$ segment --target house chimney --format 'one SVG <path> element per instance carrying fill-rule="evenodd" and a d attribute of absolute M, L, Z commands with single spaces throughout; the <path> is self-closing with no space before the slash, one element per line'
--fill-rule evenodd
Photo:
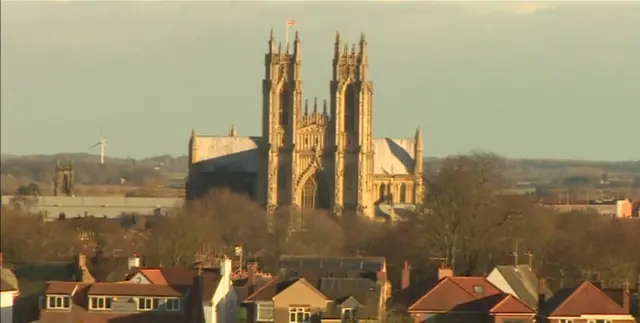
<path fill-rule="evenodd" d="M 631 305 L 630 301 L 631 301 L 630 297 L 629 282 L 625 281 L 622 286 L 622 306 L 626 314 L 627 313 L 631 313 Z"/>
<path fill-rule="evenodd" d="M 452 277 L 454 276 L 453 269 L 447 266 L 443 265 L 438 268 L 438 280 L 442 280 L 444 278 L 448 277 Z"/>
<path fill-rule="evenodd" d="M 86 261 L 86 255 L 79 253 L 77 257 L 77 266 L 82 269 L 87 267 L 86 266 L 87 262 Z"/>
<path fill-rule="evenodd" d="M 141 258 L 135 253 L 134 252 L 132 256 L 128 258 L 128 269 L 130 270 L 133 268 L 140 268 L 141 266 Z"/>
<path fill-rule="evenodd" d="M 411 273 L 411 267 L 409 267 L 409 263 L 410 262 L 406 261 L 404 262 L 404 266 L 402 269 L 402 276 L 400 284 L 400 288 L 403 290 L 407 289 L 408 286 L 409 288 Z"/>
<path fill-rule="evenodd" d="M 592 284 L 596 286 L 597 288 L 602 289 L 603 287 L 603 283 L 601 279 L 600 273 L 595 273 L 593 276 L 592 280 Z"/>
<path fill-rule="evenodd" d="M 546 282 L 545 278 L 541 277 L 538 280 L 538 309 L 542 308 L 546 302 L 546 295 L 544 291 L 545 291 L 546 287 Z"/>
<path fill-rule="evenodd" d="M 203 282 L 204 278 L 200 273 L 193 278 L 191 289 L 187 295 L 187 301 L 190 305 L 197 304 L 202 302 L 203 292 Z M 188 306 L 192 309 L 185 312 L 186 322 L 205 322 L 204 312 L 201 306 Z"/>
<path fill-rule="evenodd" d="M 91 283 L 95 282 L 95 279 L 91 274 L 87 266 L 87 259 L 85 254 L 79 253 L 77 257 L 77 266 L 80 273 L 81 277 L 80 281 L 87 283 Z"/>

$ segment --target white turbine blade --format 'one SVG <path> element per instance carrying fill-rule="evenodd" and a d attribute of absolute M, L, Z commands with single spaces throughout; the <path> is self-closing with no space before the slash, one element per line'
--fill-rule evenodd
<path fill-rule="evenodd" d="M 98 142 L 93 145 L 89 147 L 91 148 L 94 148 L 99 146 L 100 144 L 101 146 L 101 142 Z"/>

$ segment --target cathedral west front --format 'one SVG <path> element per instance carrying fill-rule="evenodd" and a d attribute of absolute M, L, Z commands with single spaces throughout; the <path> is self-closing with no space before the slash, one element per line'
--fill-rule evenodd
<path fill-rule="evenodd" d="M 247 194 L 271 211 L 280 206 L 287 206 L 303 209 L 326 209 L 340 215 L 346 212 L 354 212 L 372 218 L 390 207 L 420 204 L 424 193 L 423 176 L 423 143 L 420 129 L 406 139 L 372 138 L 373 84 L 369 77 L 369 66 L 366 41 L 364 33 L 356 44 L 344 43 L 338 32 L 335 38 L 329 99 L 320 102 L 316 99 L 309 100 L 304 97 L 301 74 L 302 61 L 301 42 L 297 31 L 291 46 L 277 43 L 272 32 L 269 38 L 265 60 L 265 74 L 262 84 L 262 133 L 258 136 L 241 136 L 233 126 L 226 136 L 202 136 L 193 131 L 189 143 L 189 174 L 187 182 L 187 198 L 194 198 L 214 187 L 225 187 Z"/>

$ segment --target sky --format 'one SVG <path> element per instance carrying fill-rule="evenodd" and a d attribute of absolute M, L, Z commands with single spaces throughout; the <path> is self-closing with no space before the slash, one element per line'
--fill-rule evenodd
<path fill-rule="evenodd" d="M 294 19 L 302 41 L 304 97 L 328 99 L 333 43 L 337 29 L 346 41 L 356 42 L 364 31 L 369 45 L 370 74 L 374 85 L 373 119 L 374 137 L 412 138 L 417 127 L 422 127 L 426 155 L 439 157 L 479 150 L 514 158 L 550 158 L 604 160 L 640 160 L 637 137 L 640 118 L 640 2 L 445 2 L 310 2 L 227 1 L 223 2 L 90 1 L 2 1 L 1 6 L 1 153 L 40 154 L 99 151 L 90 148 L 104 131 L 108 143 L 107 156 L 140 158 L 164 154 L 185 155 L 191 129 L 202 135 L 226 135 L 233 123 L 241 136 L 261 135 L 261 83 L 264 76 L 264 56 L 270 27 L 283 42 L 286 20 Z"/>

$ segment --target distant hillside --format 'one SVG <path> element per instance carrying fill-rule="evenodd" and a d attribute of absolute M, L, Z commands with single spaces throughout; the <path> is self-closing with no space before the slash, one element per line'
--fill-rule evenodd
<path fill-rule="evenodd" d="M 45 190 L 50 191 L 57 161 L 64 165 L 72 161 L 75 171 L 75 184 L 80 185 L 106 185 L 110 186 L 117 185 L 157 187 L 172 186 L 176 182 L 183 182 L 187 171 L 187 156 L 173 157 L 169 155 L 159 156 L 137 160 L 129 158 L 106 158 L 104 166 L 99 163 L 100 157 L 96 155 L 83 153 L 71 154 L 64 153 L 55 155 L 30 155 L 20 156 L 5 154 L 1 155 L 1 169 L 0 174 L 3 193 L 13 193 L 18 187 L 26 185 L 32 182 L 37 184 Z"/>
<path fill-rule="evenodd" d="M 107 158 L 104 165 L 99 164 L 100 157 L 94 154 L 80 153 L 66 154 L 68 153 L 53 155 L 28 155 L 22 156 L 7 154 L 1 154 L 1 180 L 3 192 L 13 193 L 18 187 L 33 182 L 45 187 L 50 186 L 53 178 L 55 165 L 58 159 L 63 165 L 72 160 L 76 171 L 76 183 L 80 185 L 122 185 L 122 178 L 128 186 L 170 187 L 183 182 L 187 173 L 188 163 L 187 156 L 179 156 L 163 155 L 137 160 L 130 158 Z M 570 160 L 520 159 L 509 159 L 507 163 L 506 176 L 514 183 L 534 187 L 550 187 L 557 188 L 579 186 L 587 186 L 600 189 L 604 178 L 607 182 L 607 187 L 631 187 L 640 186 L 640 161 L 610 162 Z M 443 159 L 428 157 L 423 160 L 427 168 L 437 168 Z"/>

